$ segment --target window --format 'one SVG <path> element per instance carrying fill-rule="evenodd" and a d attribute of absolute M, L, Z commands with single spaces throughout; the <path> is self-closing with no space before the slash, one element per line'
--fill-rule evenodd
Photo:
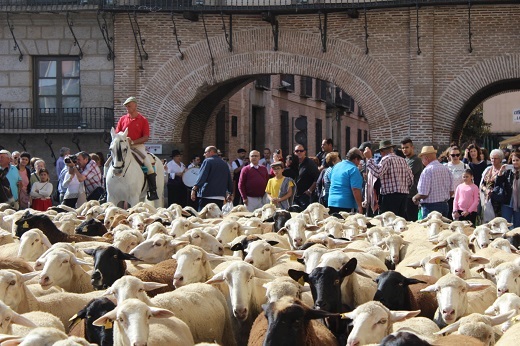
<path fill-rule="evenodd" d="M 281 134 L 280 139 L 280 150 L 281 148 L 283 154 L 286 155 L 290 153 L 289 148 L 289 137 L 291 136 L 289 132 L 289 115 L 288 111 L 285 111 L 281 110 L 280 113 L 280 126 L 281 124 L 280 131 Z"/>
<path fill-rule="evenodd" d="M 326 101 L 327 99 L 327 82 L 323 80 L 320 79 L 316 79 L 315 82 L 315 98 L 318 100 L 322 101 Z"/>
<path fill-rule="evenodd" d="M 364 130 L 364 140 L 362 141 L 367 142 L 368 140 L 368 131 L 366 130 Z"/>
<path fill-rule="evenodd" d="M 36 66 L 35 67 L 36 84 L 35 92 L 36 108 L 80 108 L 80 69 L 79 58 L 69 57 L 39 57 L 35 59 Z"/>
<path fill-rule="evenodd" d="M 361 145 L 362 141 L 362 130 L 360 129 L 358 129 L 357 138 L 358 136 L 357 141 L 357 146 L 359 147 Z"/>
<path fill-rule="evenodd" d="M 261 75 L 263 76 L 259 76 L 255 81 L 255 86 L 257 89 L 268 90 L 270 89 L 271 85 L 271 76 L 269 75 Z"/>
<path fill-rule="evenodd" d="M 347 126 L 346 129 L 346 134 L 345 139 L 346 151 L 345 151 L 347 154 L 351 147 L 350 145 L 351 141 L 351 130 L 350 126 Z"/>
<path fill-rule="evenodd" d="M 231 119 L 231 134 L 233 137 L 237 137 L 238 133 L 238 120 L 237 116 L 232 116 Z"/>
<path fill-rule="evenodd" d="M 282 74 L 281 76 L 280 74 L 280 83 L 279 90 L 283 91 L 294 92 L 294 75 L 286 75 Z"/>
<path fill-rule="evenodd" d="M 36 57 L 34 61 L 34 86 L 34 126 L 38 128 L 75 128 L 82 125 L 80 107 L 80 65 L 78 57 Z"/>
<path fill-rule="evenodd" d="M 315 132 L 315 138 L 316 152 L 318 152 L 321 150 L 322 136 L 322 120 L 320 119 L 316 119 Z"/>
<path fill-rule="evenodd" d="M 308 97 L 312 97 L 312 78 L 310 77 L 302 76 L 300 80 L 300 96 L 308 98 Z"/>

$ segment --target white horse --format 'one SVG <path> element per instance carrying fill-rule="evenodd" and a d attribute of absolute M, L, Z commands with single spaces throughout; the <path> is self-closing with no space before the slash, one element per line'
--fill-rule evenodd
<path fill-rule="evenodd" d="M 111 162 L 106 174 L 107 196 L 107 201 L 117 205 L 121 202 L 128 202 L 129 206 L 134 206 L 139 202 L 145 201 L 147 193 L 148 186 L 141 166 L 133 156 L 127 136 L 128 130 L 117 133 L 112 127 L 111 132 L 112 141 L 110 145 L 111 157 Z M 151 153 L 155 161 L 154 165 L 157 176 L 156 179 L 158 200 L 154 201 L 150 201 L 146 200 L 146 202 L 157 207 L 163 207 L 164 173 L 164 168 L 160 159 Z"/>

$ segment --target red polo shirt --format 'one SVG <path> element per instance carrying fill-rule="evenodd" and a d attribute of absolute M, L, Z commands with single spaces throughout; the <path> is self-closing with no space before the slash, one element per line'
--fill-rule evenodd
<path fill-rule="evenodd" d="M 128 134 L 127 136 L 133 140 L 136 140 L 140 138 L 145 136 L 149 136 L 150 132 L 149 124 L 147 119 L 139 113 L 136 118 L 131 118 L 129 114 L 125 115 L 119 119 L 115 132 L 117 133 L 125 131 L 128 127 Z"/>

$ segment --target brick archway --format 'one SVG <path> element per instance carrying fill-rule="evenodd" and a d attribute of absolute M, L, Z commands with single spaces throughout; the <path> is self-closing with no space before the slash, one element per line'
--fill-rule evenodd
<path fill-rule="evenodd" d="M 185 61 L 174 57 L 164 64 L 145 87 L 140 96 L 149 114 L 157 114 L 151 119 L 153 124 L 152 137 L 164 141 L 181 142 L 185 122 L 191 111 L 204 97 L 207 93 L 227 81 L 250 75 L 267 74 L 289 74 L 304 75 L 333 82 L 345 90 L 361 104 L 369 122 L 373 137 L 379 139 L 384 137 L 396 141 L 409 131 L 409 123 L 402 115 L 407 113 L 408 101 L 402 89 L 389 71 L 378 62 L 353 45 L 339 39 L 328 39 L 328 52 L 320 53 L 320 35 L 289 30 L 280 31 L 279 44 L 279 51 L 272 51 L 272 37 L 270 28 L 262 28 L 233 33 L 233 39 L 236 49 L 229 53 L 227 44 L 222 36 L 209 38 L 215 60 L 213 74 L 206 41 L 201 41 L 189 47 L 185 52 Z"/>
<path fill-rule="evenodd" d="M 471 68 L 465 71 L 452 81 L 443 93 L 435 107 L 433 142 L 446 144 L 453 140 L 459 140 L 463 126 L 471 112 L 479 103 L 492 96 L 507 90 L 512 90 L 520 88 L 520 54 L 506 54 L 489 59 L 481 61 Z"/>

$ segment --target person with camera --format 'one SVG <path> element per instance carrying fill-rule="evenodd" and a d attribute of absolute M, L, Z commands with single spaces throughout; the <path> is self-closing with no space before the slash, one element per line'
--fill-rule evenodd
<path fill-rule="evenodd" d="M 60 179 L 62 179 L 59 186 L 61 190 L 60 194 L 62 199 L 63 204 L 72 208 L 77 208 L 86 202 L 86 197 L 85 188 L 84 182 L 80 182 L 75 174 L 71 174 L 68 169 L 64 169 L 60 175 Z M 69 155 L 64 158 L 64 163 L 67 164 L 71 162 Z M 75 154 L 73 156 L 74 160 L 76 160 Z"/>
<path fill-rule="evenodd" d="M 71 155 L 64 160 L 69 170 L 69 175 L 75 175 L 77 179 L 80 183 L 84 183 L 86 195 L 87 195 L 87 201 L 92 200 L 98 200 L 104 192 L 102 185 L 102 176 L 99 168 L 95 161 L 91 159 L 88 153 L 82 151 L 75 155 Z"/>
<path fill-rule="evenodd" d="M 146 176 L 148 184 L 148 194 L 147 199 L 150 201 L 160 199 L 157 194 L 156 177 L 157 176 L 152 166 L 149 156 L 146 152 L 144 143 L 148 141 L 150 133 L 150 129 L 148 121 L 144 116 L 137 111 L 137 99 L 134 97 L 129 97 L 124 103 L 128 113 L 121 117 L 119 120 L 115 130 L 116 133 L 123 132 L 128 129 L 127 137 L 129 138 L 129 142 L 133 151 L 139 152 L 144 164 L 147 168 L 147 172 Z"/>

